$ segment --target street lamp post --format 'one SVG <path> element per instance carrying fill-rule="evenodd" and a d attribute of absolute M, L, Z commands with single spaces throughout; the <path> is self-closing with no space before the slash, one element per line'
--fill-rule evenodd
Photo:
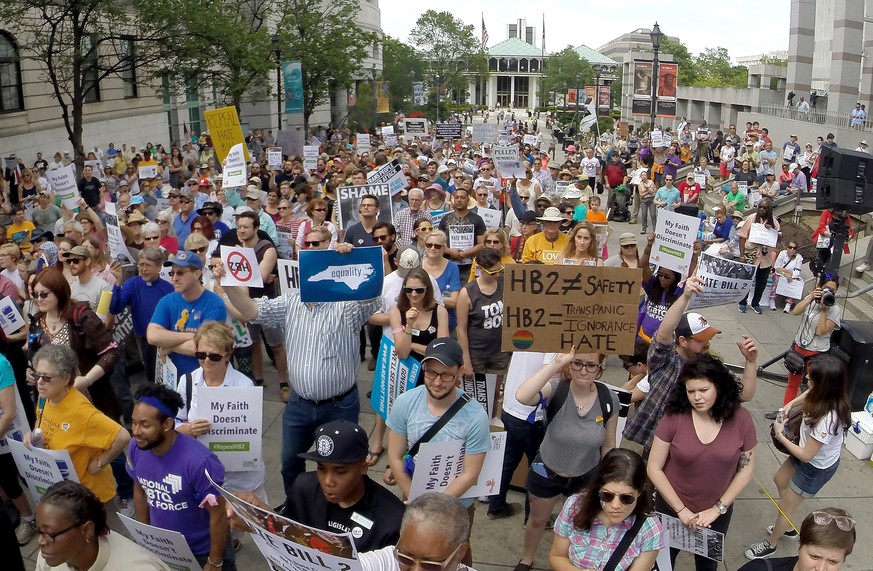
<path fill-rule="evenodd" d="M 276 58 L 276 65 L 277 97 L 277 129 L 281 131 L 282 125 L 282 87 L 281 64 L 281 57 L 282 53 L 281 48 L 281 36 L 277 33 L 272 36 L 272 44 Z"/>
<path fill-rule="evenodd" d="M 655 130 L 655 121 L 657 109 L 658 85 L 658 70 L 659 62 L 658 57 L 662 36 L 658 23 L 656 21 L 650 33 L 650 37 L 652 42 L 653 52 L 652 77 L 652 92 L 650 116 L 651 120 L 651 130 Z"/>
<path fill-rule="evenodd" d="M 373 128 L 372 132 L 375 136 L 376 133 L 377 125 L 378 99 L 376 77 L 376 72 L 375 63 L 371 65 L 371 72 L 373 83 L 373 87 L 372 91 L 373 95 L 373 117 L 372 115 L 373 123 Z"/>
<path fill-rule="evenodd" d="M 594 68 L 596 78 L 595 85 L 595 91 L 593 100 L 595 108 L 595 118 L 599 118 L 599 85 L 601 74 L 601 72 L 605 71 L 606 66 L 596 63 L 592 65 L 593 70 Z"/>

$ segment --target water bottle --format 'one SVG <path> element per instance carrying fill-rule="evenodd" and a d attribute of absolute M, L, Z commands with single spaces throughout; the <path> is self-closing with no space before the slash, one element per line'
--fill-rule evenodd
<path fill-rule="evenodd" d="M 869 414 L 873 415 L 873 392 L 871 392 L 871 393 L 868 397 L 865 407 L 865 409 L 868 413 Z"/>
<path fill-rule="evenodd" d="M 31 437 L 31 446 L 37 448 L 45 448 L 45 436 L 41 428 L 37 428 L 32 431 Z"/>

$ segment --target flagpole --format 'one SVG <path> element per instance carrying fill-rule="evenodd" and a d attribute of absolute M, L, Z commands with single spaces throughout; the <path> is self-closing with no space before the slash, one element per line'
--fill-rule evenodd
<path fill-rule="evenodd" d="M 542 31 L 541 50 L 540 73 L 540 106 L 545 108 L 545 96 L 544 73 L 545 49 L 545 26 L 544 11 L 543 14 Z"/>

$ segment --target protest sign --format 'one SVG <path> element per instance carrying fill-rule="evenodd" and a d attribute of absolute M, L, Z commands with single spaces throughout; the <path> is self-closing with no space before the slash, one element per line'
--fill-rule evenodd
<path fill-rule="evenodd" d="M 269 147 L 267 150 L 267 165 L 270 170 L 280 170 L 282 167 L 282 147 Z"/>
<path fill-rule="evenodd" d="M 139 545 L 165 563 L 171 569 L 175 571 L 201 571 L 202 567 L 195 558 L 183 534 L 177 531 L 169 530 L 142 523 L 121 513 L 117 514 L 130 533 L 130 537 Z"/>
<path fill-rule="evenodd" d="M 140 180 L 144 180 L 156 178 L 158 177 L 158 165 L 145 165 L 143 166 L 139 166 L 137 170 L 137 175 Z"/>
<path fill-rule="evenodd" d="M 438 210 L 431 212 L 431 219 L 434 227 L 438 226 L 442 219 L 453 211 L 449 210 Z"/>
<path fill-rule="evenodd" d="M 362 154 L 364 152 L 369 152 L 371 144 L 371 138 L 369 134 L 356 134 L 356 147 L 358 154 Z"/>
<path fill-rule="evenodd" d="M 523 138 L 523 143 L 526 145 L 530 145 L 534 148 L 537 148 L 538 143 L 538 139 L 536 135 L 526 134 Z"/>
<path fill-rule="evenodd" d="M 204 111 L 204 116 L 218 162 L 222 162 L 235 144 L 243 144 L 244 160 L 249 161 L 249 156 L 241 126 L 235 106 L 229 106 L 216 109 Z"/>
<path fill-rule="evenodd" d="M 197 439 L 206 445 L 219 459 L 228 471 L 255 471 L 262 467 L 264 462 L 261 449 L 263 433 L 262 427 L 263 413 L 263 387 L 206 387 L 202 386 L 197 388 L 198 410 L 201 418 L 206 418 L 211 424 L 208 432 Z"/>
<path fill-rule="evenodd" d="M 105 180 L 105 173 L 103 163 L 99 160 L 85 160 L 83 163 L 83 167 L 88 167 L 89 165 L 92 169 L 93 177 L 101 181 Z"/>
<path fill-rule="evenodd" d="M 707 180 L 707 173 L 697 173 L 699 174 L 694 174 L 694 178 L 695 184 L 699 184 L 702 190 L 706 188 Z"/>
<path fill-rule="evenodd" d="M 394 134 L 394 126 L 392 125 L 381 126 L 381 133 L 383 136 L 392 135 Z"/>
<path fill-rule="evenodd" d="M 652 246 L 652 253 L 649 260 L 655 265 L 676 271 L 684 275 L 688 274 L 693 254 L 694 244 L 697 238 L 700 225 L 700 220 L 696 217 L 690 216 L 664 209 L 659 209 L 655 231 L 656 238 Z"/>
<path fill-rule="evenodd" d="M 347 186 L 338 188 L 339 216 L 339 228 L 346 230 L 359 221 L 359 207 L 362 198 L 367 195 L 374 195 L 379 200 L 379 212 L 378 219 L 387 223 L 393 223 L 393 207 L 390 189 L 388 184 L 369 184 L 357 186 Z M 361 244 L 352 244 L 356 247 Z"/>
<path fill-rule="evenodd" d="M 626 425 L 630 410 L 632 393 L 625 389 L 611 385 L 607 385 L 612 392 L 617 396 L 619 403 L 618 419 L 615 437 L 615 447 L 619 449 L 623 436 L 623 430 Z"/>
<path fill-rule="evenodd" d="M 367 300 L 380 297 L 384 271 L 382 259 L 383 249 L 379 246 L 354 248 L 349 254 L 341 254 L 332 250 L 302 250 L 299 255 L 300 285 L 300 297 L 302 302 L 326 302 L 356 300 Z"/>
<path fill-rule="evenodd" d="M 18 307 L 9 296 L 0 298 L 0 327 L 7 336 L 14 334 L 24 327 L 26 323 Z"/>
<path fill-rule="evenodd" d="M 11 439 L 22 443 L 24 435 L 30 431 L 28 420 L 19 392 L 15 389 L 14 396 L 15 416 L 11 422 L 5 434 L 0 435 L 0 454 L 9 453 L 9 448 L 7 443 L 7 439 Z M 0 407 L 0 417 L 2 417 L 4 411 Z"/>
<path fill-rule="evenodd" d="M 176 366 L 171 359 L 167 356 L 159 354 L 155 361 L 155 379 L 157 383 L 162 384 L 171 390 L 175 391 L 178 385 L 178 372 Z"/>
<path fill-rule="evenodd" d="M 463 252 L 472 249 L 475 243 L 475 228 L 473 224 L 456 224 L 448 227 L 448 246 Z M 468 264 L 472 263 L 472 258 L 463 258 L 458 263 Z"/>
<path fill-rule="evenodd" d="M 305 144 L 305 137 L 301 127 L 289 127 L 291 128 L 278 131 L 276 135 L 276 145 L 282 149 L 282 154 L 288 157 L 294 157 L 302 155 Z"/>
<path fill-rule="evenodd" d="M 263 277 L 259 268 L 255 252 L 253 248 L 234 247 L 221 245 L 221 260 L 227 270 L 226 274 L 221 280 L 221 286 L 263 287 Z"/>
<path fill-rule="evenodd" d="M 471 176 L 475 176 L 477 172 L 477 166 L 476 162 L 472 159 L 465 159 L 463 166 L 463 172 Z"/>
<path fill-rule="evenodd" d="M 667 147 L 663 132 L 656 129 L 651 132 L 651 144 L 652 148 Z"/>
<path fill-rule="evenodd" d="M 394 134 L 384 135 L 384 140 L 385 144 L 389 149 L 394 148 L 398 146 L 398 142 L 397 135 Z"/>
<path fill-rule="evenodd" d="M 107 202 L 104 205 L 104 211 L 105 217 L 104 222 L 107 234 L 107 240 L 111 261 L 117 261 L 123 265 L 133 264 L 134 259 L 124 241 L 124 234 L 121 232 L 115 203 Z"/>
<path fill-rule="evenodd" d="M 463 126 L 461 123 L 450 122 L 444 122 L 435 124 L 435 135 L 437 139 L 445 139 L 450 140 L 462 138 Z"/>
<path fill-rule="evenodd" d="M 805 285 L 804 279 L 800 277 L 793 279 L 789 279 L 782 275 L 780 275 L 776 285 L 776 294 L 795 300 L 799 300 L 803 298 L 804 285 Z"/>
<path fill-rule="evenodd" d="M 51 170 L 46 171 L 45 175 L 49 182 L 53 191 L 58 197 L 64 207 L 70 210 L 74 210 L 78 207 L 79 193 L 75 173 L 74 166 L 71 164 L 59 169 Z"/>
<path fill-rule="evenodd" d="M 155 208 L 156 212 L 164 211 L 170 208 L 171 206 L 169 198 L 156 198 L 156 203 Z"/>
<path fill-rule="evenodd" d="M 245 145 L 240 143 L 233 146 L 228 153 L 225 162 L 222 173 L 222 184 L 224 188 L 237 187 L 242 187 L 247 185 L 247 177 L 246 160 L 243 150 Z"/>
<path fill-rule="evenodd" d="M 367 174 L 367 184 L 388 184 L 389 191 L 392 196 L 406 188 L 407 180 L 400 164 L 397 160 L 393 160 L 383 165 Z"/>
<path fill-rule="evenodd" d="M 494 399 L 496 388 L 497 375 L 476 373 L 471 377 L 462 377 L 461 382 L 461 389 L 471 397 L 482 405 L 487 415 L 491 418 L 494 404 Z"/>
<path fill-rule="evenodd" d="M 523 178 L 526 172 L 519 159 L 519 152 L 517 147 L 509 145 L 510 146 L 494 146 L 492 149 L 492 158 L 497 169 L 503 178 Z"/>
<path fill-rule="evenodd" d="M 316 169 L 318 160 L 320 147 L 317 145 L 305 145 L 303 149 L 304 169 L 312 171 Z"/>
<path fill-rule="evenodd" d="M 41 497 L 50 486 L 58 481 L 67 480 L 79 482 L 79 479 L 67 450 L 51 450 L 35 447 L 29 450 L 22 442 L 12 439 L 7 439 L 7 444 L 20 474 L 27 484 L 34 501 L 38 503 Z"/>
<path fill-rule="evenodd" d="M 750 229 L 747 243 L 756 244 L 771 247 L 775 247 L 779 237 L 776 228 L 771 227 L 769 228 L 762 223 L 753 223 Z"/>
<path fill-rule="evenodd" d="M 372 407 L 383 419 L 387 419 L 395 399 L 401 394 L 415 387 L 418 378 L 421 365 L 414 357 L 409 356 L 401 361 L 396 353 L 394 341 L 388 335 L 383 335 L 378 352 L 370 402 Z"/>
<path fill-rule="evenodd" d="M 283 294 L 295 292 L 299 292 L 299 265 L 298 261 L 286 259 L 280 259 L 277 261 L 278 267 L 278 278 L 280 293 Z"/>
<path fill-rule="evenodd" d="M 293 259 L 294 249 L 292 234 L 291 232 L 282 232 L 277 230 L 277 241 L 276 246 L 279 258 L 286 259 Z"/>
<path fill-rule="evenodd" d="M 423 136 L 427 134 L 427 119 L 423 118 L 406 118 L 404 121 L 404 131 L 407 136 Z"/>
<path fill-rule="evenodd" d="M 498 129 L 496 125 L 492 125 L 483 123 L 475 123 L 472 128 L 472 142 L 491 143 L 497 143 L 497 133 Z"/>
<path fill-rule="evenodd" d="M 702 294 L 695 294 L 688 305 L 688 309 L 717 306 L 740 301 L 753 289 L 756 266 L 711 255 L 704 252 L 700 254 L 697 269 L 697 277 L 701 280 L 704 290 Z"/>
<path fill-rule="evenodd" d="M 421 106 L 425 105 L 426 99 L 424 84 L 423 82 L 413 82 L 413 104 L 417 106 Z"/>
<path fill-rule="evenodd" d="M 724 561 L 724 534 L 720 532 L 698 525 L 695 530 L 689 529 L 676 517 L 662 513 L 656 512 L 661 521 L 665 535 L 669 538 L 669 546 L 675 549 L 682 550 L 717 561 Z"/>
<path fill-rule="evenodd" d="M 361 566 L 357 558 L 357 551 L 352 538 L 364 536 L 364 527 L 371 529 L 374 522 L 359 517 L 353 517 L 354 524 L 349 533 L 336 533 L 311 527 L 246 502 L 216 483 L 207 473 L 207 477 L 233 510 L 251 529 L 251 537 L 271 568 L 294 571 L 361 571 Z"/>
<path fill-rule="evenodd" d="M 502 333 L 502 351 L 567 352 L 574 345 L 580 353 L 628 354 L 633 352 L 642 278 L 642 272 L 636 269 L 587 266 L 543 266 L 520 264 L 506 265 L 504 283 L 504 321 Z"/>
<path fill-rule="evenodd" d="M 427 492 L 442 492 L 462 473 L 464 460 L 464 442 L 457 440 L 422 443 L 415 458 L 416 467 L 410 488 L 409 501 Z M 502 466 L 505 453 L 506 432 L 491 433 L 492 447 L 486 453 L 484 462 L 477 483 L 472 486 L 463 494 L 461 498 L 482 497 L 498 494 L 502 477 Z"/>
<path fill-rule="evenodd" d="M 562 198 L 573 183 L 573 181 L 555 181 L 555 196 Z"/>
<path fill-rule="evenodd" d="M 478 208 L 476 212 L 484 221 L 486 228 L 500 228 L 501 226 L 500 222 L 502 217 L 502 211 L 495 209 L 490 209 Z"/>

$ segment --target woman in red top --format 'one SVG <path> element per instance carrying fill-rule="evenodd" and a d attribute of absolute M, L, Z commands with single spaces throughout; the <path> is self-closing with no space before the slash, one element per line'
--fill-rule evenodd
<path fill-rule="evenodd" d="M 829 209 L 822 212 L 818 226 L 812 235 L 812 241 L 816 246 L 818 253 L 818 257 L 824 267 L 831 259 L 833 238 L 830 227 L 833 220 L 833 212 Z M 851 219 L 847 216 L 845 221 L 849 234 L 849 239 L 853 238 L 855 234 L 851 224 Z M 850 250 L 847 240 L 843 247 L 843 254 L 849 254 Z"/>

